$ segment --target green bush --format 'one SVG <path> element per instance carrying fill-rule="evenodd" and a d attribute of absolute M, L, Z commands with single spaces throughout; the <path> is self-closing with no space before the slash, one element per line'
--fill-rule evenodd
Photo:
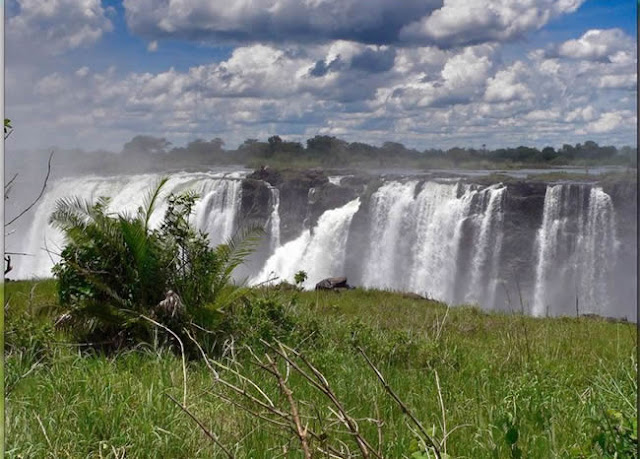
<path fill-rule="evenodd" d="M 194 322 L 206 328 L 214 322 L 216 311 L 242 297 L 247 291 L 233 284 L 231 276 L 233 271 L 251 251 L 255 242 L 254 229 L 239 233 L 225 244 L 211 247 L 206 234 L 195 229 L 188 221 L 198 196 L 191 192 L 168 196 L 168 208 L 158 229 L 150 229 L 149 222 L 167 179 L 162 179 L 134 215 L 107 213 L 109 199 L 101 198 L 94 204 L 75 198 L 59 200 L 50 221 L 64 232 L 67 243 L 53 271 L 58 280 L 58 293 L 60 304 L 69 308 L 68 324 L 78 338 L 105 343 L 107 347 L 129 346 L 152 339 L 154 325 L 142 316 L 146 316 L 161 322 L 185 338 L 182 330 Z"/>

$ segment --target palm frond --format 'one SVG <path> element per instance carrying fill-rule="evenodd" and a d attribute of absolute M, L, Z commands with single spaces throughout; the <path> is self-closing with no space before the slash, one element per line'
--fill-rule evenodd
<path fill-rule="evenodd" d="M 66 197 L 57 200 L 55 204 L 55 209 L 49 218 L 49 223 L 64 231 L 69 228 L 85 225 L 93 219 L 94 213 L 93 206 L 90 202 L 79 197 Z"/>
<path fill-rule="evenodd" d="M 225 277 L 230 278 L 233 271 L 245 261 L 249 255 L 253 252 L 260 241 L 260 237 L 265 234 L 264 228 L 259 225 L 248 225 L 240 228 L 223 244 L 219 245 L 216 249 L 216 254 L 222 262 L 224 267 L 223 270 Z"/>
<path fill-rule="evenodd" d="M 168 181 L 170 179 L 167 177 L 162 177 L 158 182 L 154 189 L 146 196 L 141 209 L 141 216 L 144 222 L 144 228 L 145 232 L 148 231 L 148 227 L 151 215 L 155 209 L 156 204 L 160 196 L 161 191 Z"/>

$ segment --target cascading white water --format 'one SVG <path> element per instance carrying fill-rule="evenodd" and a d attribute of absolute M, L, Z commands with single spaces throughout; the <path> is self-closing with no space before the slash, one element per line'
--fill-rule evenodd
<path fill-rule="evenodd" d="M 372 195 L 370 206 L 371 223 L 370 234 L 370 241 L 372 245 L 367 257 L 362 281 L 365 286 L 383 288 L 398 288 L 398 284 L 402 279 L 399 268 L 407 261 L 403 259 L 395 246 L 403 235 L 402 228 L 414 217 L 410 209 L 414 203 L 414 194 L 418 182 L 414 181 L 403 183 L 393 181 L 386 183 Z"/>
<path fill-rule="evenodd" d="M 616 221 L 623 213 L 616 217 L 611 197 L 601 187 L 584 184 L 549 185 L 545 195 L 540 228 L 525 228 L 521 225 L 540 215 L 521 205 L 518 185 L 514 185 L 515 194 L 511 197 L 502 183 L 486 187 L 462 184 L 454 180 L 420 181 L 414 180 L 387 181 L 373 193 L 365 209 L 357 198 L 342 207 L 323 211 L 314 228 L 302 231 L 297 239 L 281 246 L 280 217 L 308 222 L 323 203 L 323 188 L 309 190 L 307 212 L 282 200 L 279 190 L 268 185 L 271 195 L 268 209 L 263 209 L 270 240 L 253 264 L 247 263 L 244 274 L 256 284 L 274 277 L 291 282 L 297 270 L 305 270 L 309 276 L 303 287 L 310 288 L 324 277 L 346 275 L 352 285 L 410 291 L 453 304 L 475 303 L 487 308 L 498 307 L 503 298 L 498 288 L 501 276 L 505 277 L 505 304 L 513 277 L 522 282 L 525 299 L 532 297 L 531 314 L 574 314 L 577 295 L 580 312 L 635 317 L 630 311 L 634 301 L 624 288 L 631 283 L 637 269 L 618 249 Z M 14 278 L 47 277 L 64 244 L 62 234 L 47 224 L 58 198 L 76 196 L 92 201 L 101 196 L 111 196 L 109 211 L 134 213 L 160 177 L 156 175 L 70 178 L 57 182 L 45 195 L 35 211 L 34 219 L 20 246 L 10 249 L 35 255 L 21 258 L 10 275 Z M 232 235 L 240 218 L 243 173 L 182 173 L 171 174 L 163 195 L 192 189 L 202 196 L 195 206 L 192 221 L 200 229 L 210 234 L 211 244 L 223 242 Z M 159 226 L 168 204 L 161 199 L 151 219 L 151 227 Z M 628 242 L 625 223 L 620 223 L 620 239 Z M 357 212 L 357 225 L 351 229 L 351 223 Z M 335 178 L 334 185 L 348 187 Z"/>
<path fill-rule="evenodd" d="M 65 179 L 57 182 L 38 205 L 30 231 L 23 239 L 20 251 L 33 255 L 22 258 L 12 273 L 14 278 L 47 277 L 51 276 L 51 268 L 59 259 L 58 255 L 64 246 L 64 238 L 61 232 L 48 224 L 49 217 L 55 209 L 56 203 L 61 198 L 76 196 L 91 202 L 102 196 L 110 198 L 108 210 L 115 213 L 135 213 L 146 197 L 160 179 L 158 175 L 147 174 L 141 175 L 110 177 L 86 177 Z M 195 206 L 192 218 L 198 228 L 210 234 L 212 244 L 217 244 L 227 239 L 233 234 L 234 224 L 240 201 L 242 173 L 221 174 L 209 173 L 174 173 L 170 177 L 161 194 L 162 198 L 171 193 L 179 193 L 191 188 L 202 197 Z M 168 206 L 164 199 L 160 199 L 150 219 L 150 225 L 153 229 L 159 225 Z"/>
<path fill-rule="evenodd" d="M 503 208 L 502 204 L 505 188 L 501 185 L 495 185 L 481 191 L 458 183 L 426 182 L 415 197 L 417 182 L 389 182 L 381 187 L 372 197 L 370 206 L 371 226 L 367 262 L 363 275 L 363 284 L 369 287 L 408 290 L 421 293 L 436 299 L 453 303 L 461 301 L 479 303 L 489 307 L 493 306 L 502 238 Z M 470 242 L 471 251 L 464 252 L 465 241 Z"/>
<path fill-rule="evenodd" d="M 582 271 L 580 287 L 580 291 L 586 293 L 585 304 L 593 310 L 588 312 L 604 313 L 609 310 L 611 297 L 609 289 L 614 263 L 617 258 L 618 243 L 616 235 L 616 229 L 615 216 L 611 197 L 600 188 L 595 187 L 590 190 L 588 214 L 586 226 L 578 245 L 583 249 L 579 252 L 580 258 L 577 265 Z"/>
<path fill-rule="evenodd" d="M 465 302 L 481 304 L 492 308 L 495 304 L 495 296 L 498 280 L 499 259 L 502 246 L 503 234 L 502 226 L 504 219 L 504 214 L 502 208 L 503 199 L 506 188 L 500 184 L 492 186 L 483 193 L 483 198 L 485 211 L 480 217 L 480 224 L 479 233 L 474 244 L 474 252 L 471 264 L 471 276 L 470 286 L 465 297 Z"/>
<path fill-rule="evenodd" d="M 417 220 L 414 263 L 410 273 L 410 280 L 409 289 L 416 292 L 420 292 L 429 296 L 447 301 L 453 301 L 454 295 L 454 280 L 456 276 L 457 266 L 457 257 L 462 235 L 462 226 L 465 216 L 469 214 L 473 196 L 477 192 L 467 189 L 459 200 L 457 197 L 459 186 L 455 184 L 445 184 L 434 182 L 427 182 L 417 198 L 417 208 L 415 213 Z"/>
<path fill-rule="evenodd" d="M 322 214 L 313 230 L 305 229 L 299 237 L 279 247 L 267 261 L 259 274 L 249 281 L 254 285 L 266 282 L 276 278 L 280 281 L 293 282 L 296 271 L 304 270 L 308 276 L 303 288 L 311 288 L 318 282 L 324 278 L 337 275 L 344 269 L 345 251 L 349 230 L 353 217 L 360 207 L 360 199 L 356 198 L 342 207 L 326 211 Z"/>
<path fill-rule="evenodd" d="M 207 181 L 202 184 L 202 197 L 196 204 L 193 217 L 196 227 L 208 234 L 211 245 L 216 245 L 224 242 L 232 236 L 235 228 L 236 218 L 240 207 L 241 180 L 237 179 L 235 180 L 223 180 Z"/>
<path fill-rule="evenodd" d="M 269 227 L 270 235 L 270 248 L 273 253 L 280 245 L 280 198 L 280 192 L 277 188 L 270 186 L 271 195 L 272 203 L 272 211 L 270 215 L 268 223 Z"/>
<path fill-rule="evenodd" d="M 544 204 L 543 221 L 537 235 L 537 258 L 533 314 L 539 316 L 547 314 L 564 314 L 577 312 L 572 308 L 577 300 L 578 313 L 605 313 L 609 307 L 611 278 L 617 247 L 615 215 L 611 198 L 600 187 L 572 184 L 560 184 L 547 187 Z"/>

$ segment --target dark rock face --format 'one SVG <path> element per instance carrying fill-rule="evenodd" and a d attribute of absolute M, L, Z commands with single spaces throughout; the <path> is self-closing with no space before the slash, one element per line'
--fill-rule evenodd
<path fill-rule="evenodd" d="M 310 192 L 314 189 L 329 184 L 329 180 L 321 169 L 314 169 L 302 171 L 292 170 L 285 170 L 278 172 L 271 171 L 267 168 L 256 172 L 268 180 L 270 184 L 276 187 L 280 192 L 281 226 L 280 224 L 281 241 L 285 243 L 297 237 L 303 229 L 310 214 Z"/>
<path fill-rule="evenodd" d="M 273 186 L 276 186 L 282 183 L 282 174 L 278 171 L 271 168 L 267 166 L 264 166 L 256 170 L 246 177 L 247 179 L 260 180 L 268 183 Z"/>
<path fill-rule="evenodd" d="M 342 288 L 349 289 L 350 287 L 347 283 L 347 277 L 333 277 L 331 278 L 327 278 L 317 283 L 314 290 L 333 290 Z"/>
<path fill-rule="evenodd" d="M 637 273 L 637 254 L 638 242 L 637 219 L 637 182 L 633 181 L 603 185 L 603 190 L 611 196 L 616 214 L 617 226 L 617 237 L 619 244 L 617 266 L 618 272 L 627 273 Z M 630 304 L 634 304 L 634 300 L 638 297 L 637 282 L 628 280 L 630 276 L 614 276 L 612 290 L 616 292 L 620 298 L 625 298 Z"/>
<path fill-rule="evenodd" d="M 255 225 L 265 227 L 272 212 L 272 193 L 267 182 L 261 180 L 246 178 L 242 183 L 240 212 L 238 218 L 238 227 Z M 246 261 L 237 270 L 237 274 L 241 277 L 245 277 L 258 270 L 266 260 L 269 254 L 269 240 L 266 236 L 261 241 L 257 248 Z"/>
<path fill-rule="evenodd" d="M 535 270 L 537 256 L 535 243 L 538 229 L 542 223 L 545 197 L 547 185 L 543 183 L 516 182 L 507 184 L 504 206 L 502 261 L 499 273 L 500 277 L 505 280 L 508 285 L 520 285 L 524 291 L 530 291 L 533 287 L 532 283 L 533 279 L 532 270 Z M 517 301 L 518 292 L 510 292 L 498 291 L 501 304 Z M 520 305 L 510 304 L 517 309 Z"/>
<path fill-rule="evenodd" d="M 309 223 L 312 227 L 316 224 L 319 218 L 326 210 L 342 207 L 360 195 L 358 187 L 337 186 L 331 183 L 326 183 L 324 185 L 311 189 L 309 193 Z"/>
<path fill-rule="evenodd" d="M 248 178 L 242 181 L 241 214 L 243 220 L 261 224 L 265 224 L 271 212 L 271 192 L 268 186 L 264 181 L 255 179 Z"/>

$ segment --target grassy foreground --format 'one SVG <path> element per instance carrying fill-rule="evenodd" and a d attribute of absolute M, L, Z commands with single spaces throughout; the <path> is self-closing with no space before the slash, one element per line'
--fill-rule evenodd
<path fill-rule="evenodd" d="M 637 414 L 637 325 L 589 318 L 531 318 L 518 315 L 487 313 L 472 307 L 449 308 L 442 304 L 392 293 L 359 289 L 341 293 L 254 291 L 256 301 L 267 297 L 282 305 L 282 316 L 266 314 L 264 322 L 247 320 L 247 340 L 256 352 L 263 352 L 258 338 L 278 337 L 299 348 L 324 374 L 351 417 L 358 419 L 362 434 L 374 444 L 386 458 L 425 458 L 406 419 L 356 349 L 363 348 L 394 390 L 450 457 L 484 458 L 613 457 L 613 451 L 624 451 L 617 457 L 633 457 Z M 88 353 L 50 326 L 57 313 L 54 281 L 8 283 L 5 292 L 5 314 L 6 458 L 196 458 L 227 457 L 166 394 L 183 401 L 183 370 L 181 357 L 165 349 L 147 346 L 110 356 Z M 203 361 L 187 361 L 186 407 L 238 458 L 304 457 L 291 435 L 262 421 L 214 394 L 222 390 Z M 274 379 L 250 364 L 251 358 L 239 343 L 218 359 L 228 364 L 232 355 L 238 368 L 275 399 L 279 394 Z M 327 399 L 292 372 L 287 382 L 305 416 L 329 412 Z M 357 450 L 347 434 L 339 434 L 356 454 Z M 380 430 L 369 418 L 385 420 Z M 220 372 L 232 380 L 230 372 Z"/>

